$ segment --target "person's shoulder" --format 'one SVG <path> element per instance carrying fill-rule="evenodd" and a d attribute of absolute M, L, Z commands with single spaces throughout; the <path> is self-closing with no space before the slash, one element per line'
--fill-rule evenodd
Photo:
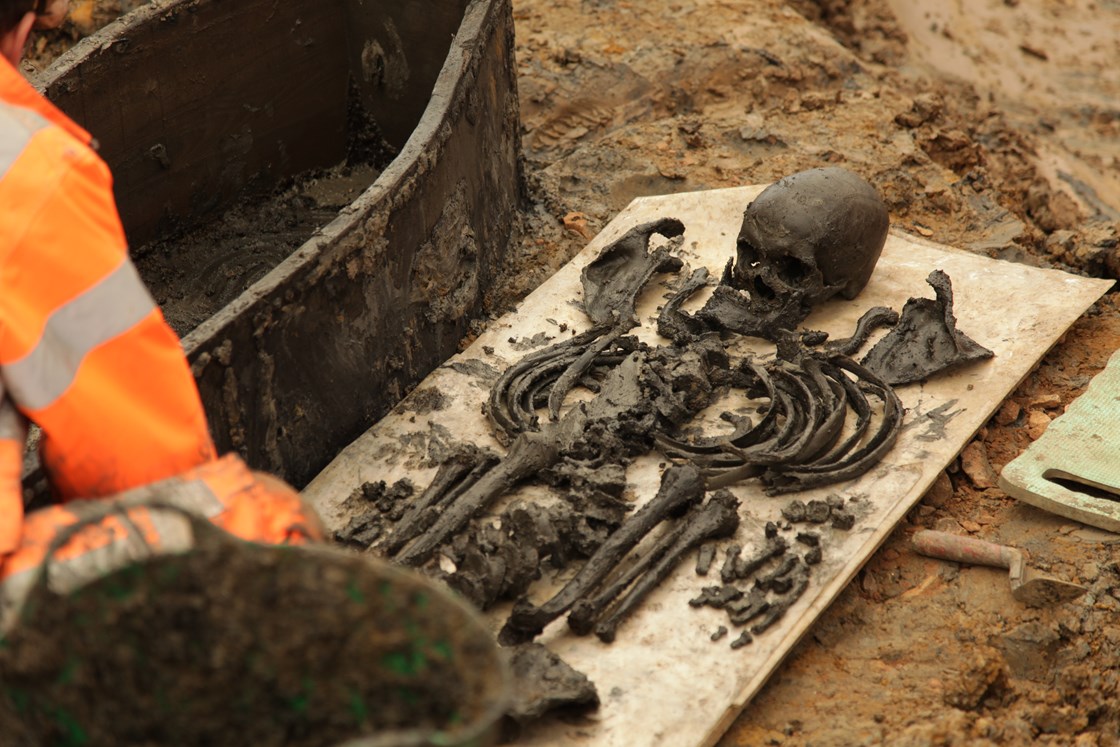
<path fill-rule="evenodd" d="M 29 143 L 36 134 L 53 126 L 51 122 L 34 111 L 0 101 L 0 144 L 3 144 L 3 151 L 10 155 L 17 155 L 21 146 Z"/>
<path fill-rule="evenodd" d="M 46 185 L 62 178 L 69 172 L 79 171 L 98 181 L 112 181 L 107 168 L 93 149 L 62 127 L 32 110 L 0 101 L 0 178 L 15 176 L 10 171 L 22 166 L 19 170 L 36 182 Z"/>

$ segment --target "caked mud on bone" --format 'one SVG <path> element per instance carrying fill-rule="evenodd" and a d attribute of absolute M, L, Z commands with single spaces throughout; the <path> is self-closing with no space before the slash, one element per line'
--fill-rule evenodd
<path fill-rule="evenodd" d="M 683 530 L 672 546 L 644 575 L 637 579 L 632 587 L 606 611 L 606 617 L 595 626 L 595 635 L 608 644 L 614 640 L 619 626 L 648 594 L 665 580 L 693 548 L 705 541 L 731 536 L 739 526 L 739 500 L 728 491 L 716 491 L 705 504 L 693 510 L 683 521 L 685 525 Z"/>
<path fill-rule="evenodd" d="M 395 555 L 405 545 L 430 527 L 436 520 L 440 507 L 452 502 L 463 491 L 478 480 L 481 475 L 493 467 L 499 458 L 491 452 L 473 447 L 465 447 L 440 465 L 434 478 L 425 491 L 413 501 L 390 536 L 379 548 L 389 556 Z"/>
<path fill-rule="evenodd" d="M 641 559 L 615 578 L 603 584 L 595 594 L 586 596 L 574 605 L 568 619 L 570 629 L 578 635 L 590 633 L 594 624 L 611 604 L 632 584 L 637 588 L 647 583 L 644 577 L 656 574 L 658 568 L 665 567 L 670 571 L 675 568 L 680 557 L 697 543 L 730 535 L 738 527 L 737 500 L 724 490 L 722 495 L 714 495 L 708 503 L 694 509 L 676 521 L 674 526 L 660 537 Z M 656 581 L 646 589 L 651 591 Z M 636 604 L 640 597 L 628 604 Z"/>
<path fill-rule="evenodd" d="M 651 530 L 669 516 L 680 513 L 702 498 L 704 490 L 700 474 L 693 466 L 672 466 L 664 472 L 658 493 L 624 522 L 604 543 L 560 592 L 540 606 L 533 605 L 528 599 L 519 600 L 499 635 L 499 641 L 505 646 L 530 640 L 540 634 L 546 625 L 564 613 L 579 599 L 593 590 Z"/>
<path fill-rule="evenodd" d="M 698 576 L 707 576 L 715 557 L 716 545 L 712 543 L 706 543 L 701 545 L 698 551 L 696 565 L 695 569 Z"/>

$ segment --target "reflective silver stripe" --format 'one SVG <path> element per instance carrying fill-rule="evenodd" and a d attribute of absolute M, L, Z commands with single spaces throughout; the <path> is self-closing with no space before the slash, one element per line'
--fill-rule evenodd
<path fill-rule="evenodd" d="M 125 333 L 143 319 L 155 308 L 155 304 L 132 263 L 126 258 L 115 270 L 95 285 L 54 312 L 49 318 L 39 343 L 25 357 L 4 366 L 3 374 L 12 398 L 26 410 L 40 410 L 53 404 L 71 385 L 84 358 L 92 349 Z"/>
<path fill-rule="evenodd" d="M 209 519 L 223 512 L 227 507 L 203 480 L 183 480 L 175 476 L 166 480 L 138 487 L 121 494 L 118 499 L 120 504 L 129 507 L 156 504 L 165 504 L 176 507 L 191 514 Z"/>
<path fill-rule="evenodd" d="M 125 526 L 126 534 L 105 545 L 65 560 L 50 560 L 48 587 L 56 593 L 67 594 L 119 569 L 155 556 L 186 552 L 195 546 L 194 532 L 188 517 L 173 508 L 163 508 L 150 503 L 171 505 L 197 516 L 212 518 L 224 510 L 225 506 L 202 480 L 169 479 L 119 494 L 115 499 L 70 502 L 66 507 L 81 521 L 92 522 L 73 537 L 70 542 L 78 541 L 84 534 L 109 531 L 102 525 L 105 519 L 113 516 Z M 41 565 L 7 577 L 0 585 L 0 637 L 15 624 L 27 596 L 42 575 Z M 127 509 L 146 506 L 146 516 L 159 539 L 153 548 L 128 516 Z"/>
<path fill-rule="evenodd" d="M 8 171 L 21 154 L 36 132 L 47 127 L 50 123 L 38 114 L 22 108 L 0 104 L 0 179 Z"/>
<path fill-rule="evenodd" d="M 2 386 L 0 386 L 0 422 L 0 439 L 26 442 L 27 435 L 28 421 L 16 408 L 10 399 L 4 395 Z"/>
<path fill-rule="evenodd" d="M 103 546 L 85 552 L 75 557 L 63 560 L 52 559 L 49 563 L 47 583 L 50 590 L 58 594 L 68 594 L 117 570 L 146 560 L 154 556 L 185 553 L 194 547 L 194 534 L 188 518 L 173 511 L 152 509 L 147 513 L 159 536 L 158 546 L 151 546 L 123 512 L 113 514 L 126 528 L 125 534 Z M 43 570 L 40 565 L 6 578 L 0 586 L 0 635 L 8 631 L 16 622 L 28 595 L 41 578 Z M 80 540 L 83 535 L 109 531 L 102 523 L 94 523 L 80 530 L 71 542 Z"/>

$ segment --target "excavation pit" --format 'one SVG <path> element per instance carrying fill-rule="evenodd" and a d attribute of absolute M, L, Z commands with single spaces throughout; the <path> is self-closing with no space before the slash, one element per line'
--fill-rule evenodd
<path fill-rule="evenodd" d="M 456 352 L 505 258 L 522 192 L 512 20 L 509 0 L 371 3 L 352 0 L 284 3 L 156 0 L 134 10 L 78 43 L 45 71 L 37 82 L 51 100 L 93 134 L 114 175 L 119 209 L 137 265 L 185 344 L 220 451 L 237 450 L 254 466 L 303 484 L 440 362 Z"/>

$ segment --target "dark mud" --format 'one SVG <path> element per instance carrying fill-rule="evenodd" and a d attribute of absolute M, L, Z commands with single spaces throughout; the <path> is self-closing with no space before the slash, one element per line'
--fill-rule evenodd
<path fill-rule="evenodd" d="M 573 669 L 557 655 L 539 643 L 527 643 L 511 649 L 510 658 L 515 693 L 514 700 L 507 715 L 516 723 L 528 722 L 554 711 L 561 710 L 570 713 L 576 710 L 598 707 L 600 700 L 594 684 L 583 674 Z M 517 730 L 513 728 L 508 736 L 513 736 Z"/>
<path fill-rule="evenodd" d="M 353 166 L 340 164 L 330 169 L 313 171 L 291 179 L 265 194 L 249 194 L 212 221 L 134 250 L 135 263 L 168 321 L 178 334 L 184 335 L 222 308 L 290 255 L 355 199 L 375 180 L 380 172 L 376 166 L 366 163 Z"/>

